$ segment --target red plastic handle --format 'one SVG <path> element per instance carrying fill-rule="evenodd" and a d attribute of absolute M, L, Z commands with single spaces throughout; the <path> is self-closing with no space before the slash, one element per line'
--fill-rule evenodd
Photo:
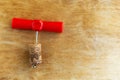
<path fill-rule="evenodd" d="M 60 32 L 58 33 L 63 32 L 63 22 L 51 22 L 47 21 L 35 20 L 30 20 L 17 18 L 13 18 L 12 21 L 12 28 L 18 29 L 31 30 L 39 31 L 44 30 L 42 31 L 56 32 Z"/>

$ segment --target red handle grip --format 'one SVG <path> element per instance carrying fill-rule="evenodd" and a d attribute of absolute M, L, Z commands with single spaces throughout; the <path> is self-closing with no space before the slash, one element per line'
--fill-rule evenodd
<path fill-rule="evenodd" d="M 35 20 L 30 20 L 17 18 L 13 18 L 12 21 L 12 28 L 18 29 L 31 30 L 39 31 L 44 30 L 42 31 L 56 32 L 62 32 L 63 30 L 63 22 L 51 22 L 47 21 Z"/>

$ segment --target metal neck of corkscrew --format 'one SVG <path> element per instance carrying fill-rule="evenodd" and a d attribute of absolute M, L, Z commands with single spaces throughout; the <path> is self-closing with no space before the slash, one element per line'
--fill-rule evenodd
<path fill-rule="evenodd" d="M 38 31 L 36 31 L 36 38 L 35 43 L 38 44 Z"/>

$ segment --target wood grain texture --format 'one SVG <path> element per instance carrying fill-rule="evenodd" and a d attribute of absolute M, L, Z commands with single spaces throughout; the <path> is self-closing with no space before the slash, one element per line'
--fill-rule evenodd
<path fill-rule="evenodd" d="M 120 78 L 120 49 L 120 0 L 0 0 L 0 80 L 119 80 Z M 11 20 L 13 17 L 17 17 L 31 19 L 38 19 L 54 21 L 64 21 L 64 31 L 62 34 L 46 32 L 39 32 L 39 41 L 42 45 L 43 63 L 36 69 L 30 68 L 29 60 L 29 56 L 28 45 L 34 43 L 35 39 L 35 31 L 15 30 L 11 29 Z"/>

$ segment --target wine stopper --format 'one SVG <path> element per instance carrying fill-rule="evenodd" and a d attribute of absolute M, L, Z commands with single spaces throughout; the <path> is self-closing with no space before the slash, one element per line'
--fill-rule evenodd
<path fill-rule="evenodd" d="M 48 21 L 36 20 L 32 20 L 17 18 L 13 18 L 12 21 L 12 28 L 15 29 L 30 30 L 34 30 L 36 33 L 35 44 L 31 44 L 29 48 L 29 50 L 30 58 L 29 58 L 31 66 L 34 68 L 39 64 L 42 63 L 42 58 L 41 49 L 41 45 L 42 44 L 38 43 L 38 35 L 39 31 L 44 31 L 53 32 L 62 33 L 63 31 L 63 22 L 52 22 Z"/>

